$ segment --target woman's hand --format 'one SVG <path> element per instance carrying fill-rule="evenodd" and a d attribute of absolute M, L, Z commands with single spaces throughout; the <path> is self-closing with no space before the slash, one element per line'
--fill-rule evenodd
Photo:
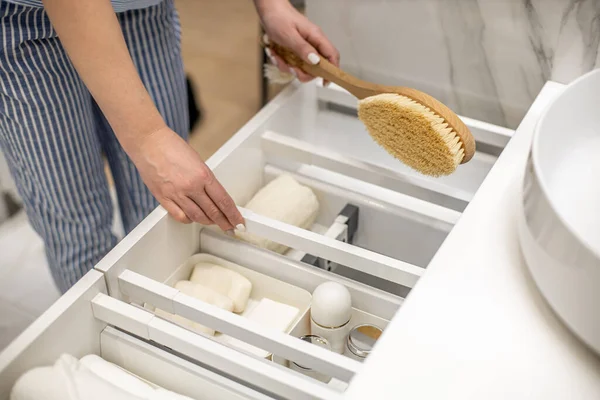
<path fill-rule="evenodd" d="M 216 224 L 225 232 L 235 229 L 244 230 L 244 221 L 233 200 L 217 180 L 212 172 L 191 147 L 173 131 L 166 127 L 146 136 L 132 158 L 146 184 L 163 207 L 177 220 L 183 223 L 197 222 L 206 225 Z"/>
<path fill-rule="evenodd" d="M 280 45 L 287 47 L 304 59 L 307 63 L 317 64 L 322 56 L 335 65 L 339 67 L 339 52 L 325 36 L 319 27 L 311 22 L 293 7 L 288 0 L 255 0 L 255 4 L 268 39 L 273 41 Z M 303 82 L 311 81 L 313 77 L 296 68 L 289 67 L 281 58 L 269 51 L 268 54 L 272 63 L 276 65 L 282 72 L 290 72 Z"/>

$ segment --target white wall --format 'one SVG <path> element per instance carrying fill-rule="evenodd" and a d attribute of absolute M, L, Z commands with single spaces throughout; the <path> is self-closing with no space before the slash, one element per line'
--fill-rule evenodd
<path fill-rule="evenodd" d="M 600 0 L 306 0 L 306 7 L 309 18 L 318 24 L 340 49 L 343 68 L 363 78 L 381 83 L 411 86 L 428 92 L 462 115 L 513 128 L 517 126 L 546 80 L 568 83 L 582 74 L 600 66 Z"/>

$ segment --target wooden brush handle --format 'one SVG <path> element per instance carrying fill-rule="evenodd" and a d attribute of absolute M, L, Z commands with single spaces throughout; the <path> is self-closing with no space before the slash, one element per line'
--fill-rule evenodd
<path fill-rule="evenodd" d="M 475 141 L 470 131 L 458 116 L 446 106 L 433 97 L 418 90 L 406 87 L 380 85 L 362 80 L 349 74 L 332 64 L 322 56 L 319 64 L 314 65 L 306 62 L 291 50 L 275 43 L 262 44 L 268 47 L 285 61 L 288 65 L 299 68 L 308 74 L 325 79 L 342 87 L 360 100 L 372 96 L 384 93 L 395 93 L 409 98 L 423 105 L 442 117 L 461 139 L 464 150 L 464 157 L 461 163 L 466 163 L 472 158 L 475 152 Z"/>
<path fill-rule="evenodd" d="M 296 67 L 308 74 L 316 77 L 320 77 L 326 80 L 334 83 L 342 87 L 359 99 L 363 99 L 370 96 L 382 93 L 379 86 L 359 79 L 349 74 L 332 64 L 322 56 L 319 64 L 314 65 L 306 62 L 291 50 L 275 43 L 271 43 L 265 46 L 267 46 L 286 62 L 290 66 Z"/>

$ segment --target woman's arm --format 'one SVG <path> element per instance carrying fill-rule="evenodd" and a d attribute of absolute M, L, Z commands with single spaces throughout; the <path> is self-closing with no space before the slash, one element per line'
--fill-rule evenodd
<path fill-rule="evenodd" d="M 243 223 L 243 219 L 232 200 L 194 150 L 174 132 L 167 127 L 139 76 L 127 48 L 119 23 L 109 0 L 43 0 L 44 6 L 55 29 L 74 66 L 106 117 L 121 144 L 136 165 L 144 181 L 157 199 L 173 217 L 182 222 L 196 221 L 205 224 L 216 223 L 225 231 Z"/>
<path fill-rule="evenodd" d="M 137 146 L 145 136 L 165 127 L 164 122 L 143 84 L 134 65 L 126 45 L 119 23 L 109 0 L 78 1 L 74 0 L 43 0 L 44 6 L 55 29 L 75 68 L 105 115 L 126 151 L 135 151 Z"/>

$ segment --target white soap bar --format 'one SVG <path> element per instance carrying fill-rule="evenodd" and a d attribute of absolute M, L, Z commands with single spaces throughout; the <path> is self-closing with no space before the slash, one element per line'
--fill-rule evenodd
<path fill-rule="evenodd" d="M 151 396 L 154 391 L 153 387 L 126 371 L 114 364 L 106 361 L 102 358 L 94 354 L 90 354 L 80 359 L 80 363 L 103 380 L 111 383 L 134 396 L 145 398 Z"/>
<path fill-rule="evenodd" d="M 259 190 L 249 202 L 244 207 L 258 214 L 298 227 L 305 229 L 310 229 L 318 214 L 319 210 L 319 204 L 317 198 L 311 189 L 298 183 L 292 176 L 285 174 L 278 177 Z M 283 254 L 289 247 L 257 236 L 247 232 L 238 232 L 237 236 L 243 240 L 264 248 Z"/>
<path fill-rule="evenodd" d="M 236 272 L 222 266 L 211 263 L 201 262 L 195 266 L 189 281 L 208 287 L 217 292 L 230 298 L 233 302 L 233 312 L 240 313 L 245 310 L 252 288 L 252 284 L 247 278 Z"/>
<path fill-rule="evenodd" d="M 200 334 L 204 334 L 209 336 L 213 336 L 215 334 L 215 330 L 175 314 L 172 314 L 163 310 L 157 308 L 155 311 L 156 315 L 169 321 L 182 326 L 192 331 Z"/>
<path fill-rule="evenodd" d="M 232 312 L 234 309 L 234 303 L 232 299 L 216 290 L 215 290 L 210 287 L 200 283 L 182 280 L 176 283 L 174 287 L 181 292 L 187 295 L 216 306 L 227 311 Z"/>
<path fill-rule="evenodd" d="M 263 298 L 259 303 L 247 316 L 248 319 L 264 327 L 276 330 L 280 332 L 286 332 L 290 327 L 299 313 L 299 309 L 289 305 L 277 302 L 267 298 Z M 262 358 L 268 357 L 271 352 L 258 348 L 232 337 L 227 337 L 225 342 L 230 345 Z"/>
<path fill-rule="evenodd" d="M 206 286 L 188 281 L 178 281 L 174 287 L 181 292 L 187 295 L 213 305 L 227 311 L 232 312 L 234 308 L 233 301 L 228 297 L 217 292 Z M 215 330 L 211 328 L 202 325 L 178 315 L 172 314 L 160 309 L 156 309 L 155 314 L 163 318 L 187 328 L 197 333 L 204 334 L 211 336 L 215 335 Z"/>

